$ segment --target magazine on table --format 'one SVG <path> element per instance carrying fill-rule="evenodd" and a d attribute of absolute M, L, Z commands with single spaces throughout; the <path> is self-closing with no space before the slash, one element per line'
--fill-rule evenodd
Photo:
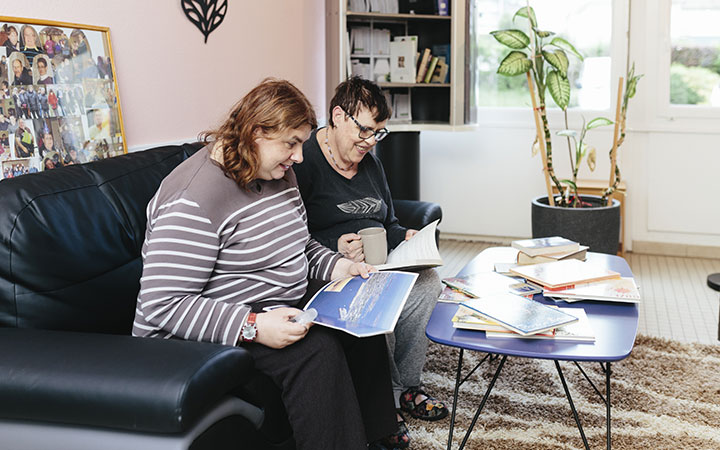
<path fill-rule="evenodd" d="M 540 333 L 524 336 L 509 330 L 486 330 L 486 338 L 509 338 L 532 339 L 547 339 L 561 341 L 595 342 L 595 334 L 587 315 L 583 308 L 559 308 L 559 310 L 566 313 L 577 317 L 578 321 L 555 328 L 554 332 L 544 333 Z"/>
<path fill-rule="evenodd" d="M 378 270 L 407 269 L 412 268 L 422 268 L 440 266 L 443 262 L 437 246 L 435 235 L 437 226 L 439 219 L 420 229 L 411 239 L 403 241 L 394 249 L 389 253 L 385 264 L 375 265 Z"/>
<path fill-rule="evenodd" d="M 314 323 L 343 331 L 357 337 L 364 337 L 391 333 L 394 329 L 407 298 L 418 277 L 416 273 L 393 271 L 372 272 L 366 280 L 359 276 L 334 280 L 324 286 L 305 306 L 305 310 L 312 308 L 317 310 L 317 316 L 313 321 Z"/>
<path fill-rule="evenodd" d="M 462 305 L 473 310 L 485 318 L 498 323 L 513 331 L 522 335 L 527 335 L 544 332 L 578 320 L 578 318 L 552 307 L 524 297 L 508 293 L 490 295 L 486 297 L 465 301 Z"/>
<path fill-rule="evenodd" d="M 444 284 L 473 298 L 479 298 L 496 293 L 508 292 L 520 295 L 531 297 L 535 294 L 543 292 L 540 287 L 526 283 L 519 279 L 493 272 L 481 272 L 473 274 L 461 276 L 444 278 L 441 280 Z"/>
<path fill-rule="evenodd" d="M 592 300 L 631 303 L 639 303 L 641 300 L 640 292 L 633 278 L 631 277 L 622 277 L 622 278 L 579 285 L 569 289 L 545 291 L 545 295 L 548 296 L 561 299 L 567 302 L 572 302 L 586 300 Z"/>
<path fill-rule="evenodd" d="M 580 284 L 606 280 L 608 279 L 621 278 L 619 273 L 591 263 L 574 259 L 569 259 L 560 261 L 530 265 L 518 266 L 510 269 L 511 273 L 516 276 L 520 276 L 530 281 L 543 286 L 546 290 L 553 289 L 563 289 Z"/>

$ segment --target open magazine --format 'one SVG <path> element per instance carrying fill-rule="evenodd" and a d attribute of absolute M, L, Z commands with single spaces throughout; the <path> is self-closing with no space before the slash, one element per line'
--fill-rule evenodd
<path fill-rule="evenodd" d="M 385 264 L 375 265 L 378 270 L 405 269 L 412 268 L 432 267 L 438 266 L 443 264 L 437 245 L 435 238 L 436 230 L 439 219 L 418 230 L 418 233 L 409 240 L 401 242 L 398 246 L 389 253 Z"/>
<path fill-rule="evenodd" d="M 394 330 L 396 323 L 418 275 L 414 273 L 391 271 L 370 273 L 366 280 L 358 276 L 331 281 L 315 294 L 305 307 L 305 311 L 313 307 L 317 312 L 317 316 L 313 321 L 314 323 L 343 331 L 358 337 L 363 337 L 390 333 Z"/>

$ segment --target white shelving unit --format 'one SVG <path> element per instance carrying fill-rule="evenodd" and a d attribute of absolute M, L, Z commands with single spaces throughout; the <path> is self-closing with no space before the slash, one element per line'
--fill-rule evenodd
<path fill-rule="evenodd" d="M 391 38 L 398 35 L 418 35 L 418 52 L 433 45 L 450 44 L 450 83 L 396 83 L 384 82 L 378 83 L 381 87 L 394 93 L 409 93 L 413 121 L 401 123 L 389 122 L 388 128 L 393 131 L 451 130 L 464 128 L 465 122 L 464 112 L 465 94 L 465 28 L 466 0 L 451 0 L 450 16 L 418 14 L 392 14 L 352 12 L 347 10 L 347 0 L 326 0 L 327 79 L 327 94 L 329 99 L 333 96 L 335 86 L 348 77 L 348 59 L 357 59 L 370 64 L 371 72 L 378 58 L 385 58 L 389 59 L 389 55 L 379 55 L 371 53 L 351 54 L 348 29 L 355 26 L 366 26 L 372 29 L 376 28 L 391 29 Z M 370 50 L 374 48 L 371 41 Z"/>

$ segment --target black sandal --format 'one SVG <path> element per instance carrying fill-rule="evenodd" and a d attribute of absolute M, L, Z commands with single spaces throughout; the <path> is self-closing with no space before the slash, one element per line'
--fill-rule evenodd
<path fill-rule="evenodd" d="M 405 422 L 405 419 L 400 410 L 396 410 L 397 413 L 400 419 L 397 423 L 397 430 L 392 434 L 378 441 L 373 442 L 370 446 L 369 449 L 386 450 L 404 449 L 409 448 L 410 440 L 409 431 Z"/>
<path fill-rule="evenodd" d="M 440 401 L 430 396 L 421 389 L 413 387 L 406 390 L 400 395 L 400 405 L 402 410 L 415 418 L 428 421 L 436 421 L 445 418 L 448 414 L 448 408 Z M 421 395 L 426 397 L 420 404 L 416 404 L 416 398 Z"/>

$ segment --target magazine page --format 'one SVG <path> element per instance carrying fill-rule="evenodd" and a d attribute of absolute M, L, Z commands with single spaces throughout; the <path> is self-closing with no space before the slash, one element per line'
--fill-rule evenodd
<path fill-rule="evenodd" d="M 394 250 L 389 253 L 386 263 L 374 266 L 379 270 L 385 270 L 415 267 L 432 267 L 442 265 L 442 259 L 439 253 L 435 237 L 437 225 L 440 220 L 436 220 L 417 232 L 418 233 L 409 240 L 401 242 Z"/>
<path fill-rule="evenodd" d="M 322 288 L 307 304 L 305 309 L 314 308 L 318 313 L 314 323 L 343 331 L 358 337 L 363 337 L 389 333 L 393 331 L 399 316 L 418 275 L 414 273 L 391 271 L 370 273 L 369 278 L 364 279 L 359 276 L 334 280 Z"/>

